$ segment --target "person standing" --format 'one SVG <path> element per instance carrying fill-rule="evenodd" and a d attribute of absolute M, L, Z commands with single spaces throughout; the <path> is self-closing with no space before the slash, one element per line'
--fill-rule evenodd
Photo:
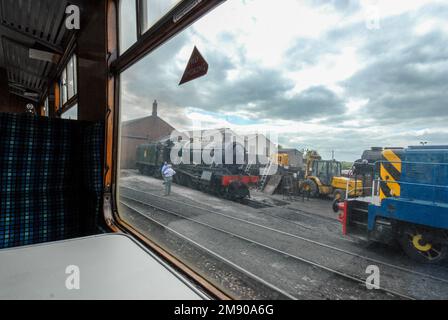
<path fill-rule="evenodd" d="M 163 185 L 167 184 L 166 183 L 166 180 L 164 175 L 164 171 L 166 170 L 168 163 L 165 161 L 162 166 L 160 170 L 161 175 L 163 180 Z"/>
<path fill-rule="evenodd" d="M 176 173 L 170 164 L 167 164 L 166 167 L 164 165 L 164 171 L 163 169 L 162 175 L 164 179 L 165 189 L 165 196 L 169 196 L 171 192 L 171 186 L 173 179 L 173 177 Z"/>
<path fill-rule="evenodd" d="M 168 164 L 166 161 L 165 161 L 161 168 L 160 172 L 161 172 L 163 178 L 163 173 L 166 168 L 167 168 Z"/>

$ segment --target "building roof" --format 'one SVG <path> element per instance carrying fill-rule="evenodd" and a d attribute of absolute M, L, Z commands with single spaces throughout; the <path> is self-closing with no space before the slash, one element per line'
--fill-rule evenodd
<path fill-rule="evenodd" d="M 228 128 L 218 128 L 214 129 L 206 129 L 200 130 L 202 136 L 203 133 L 214 132 L 219 132 L 222 134 L 229 133 L 235 136 L 236 136 L 236 134 L 232 129 Z M 190 130 L 190 131 L 181 132 L 187 134 L 191 136 L 194 132 L 194 130 Z"/>
<path fill-rule="evenodd" d="M 280 148 L 279 151 L 286 152 L 296 152 L 303 153 L 297 149 L 293 148 Z"/>
<path fill-rule="evenodd" d="M 251 140 L 255 139 L 259 140 L 260 137 L 264 139 L 265 139 L 266 142 L 272 145 L 276 145 L 265 135 L 260 133 L 255 133 L 253 134 L 248 134 L 244 135 L 245 140 Z"/>
<path fill-rule="evenodd" d="M 156 115 L 152 115 L 145 117 L 136 119 L 124 122 L 123 125 L 122 135 L 130 137 L 145 137 L 152 141 L 158 140 L 162 137 L 169 135 L 169 134 L 176 129 L 164 120 Z"/>
<path fill-rule="evenodd" d="M 138 122 L 147 121 L 160 121 L 170 126 L 172 126 L 169 124 L 164 120 L 156 115 L 157 116 L 151 115 L 150 116 L 134 119 L 123 122 L 123 126 L 127 126 L 138 123 Z"/>

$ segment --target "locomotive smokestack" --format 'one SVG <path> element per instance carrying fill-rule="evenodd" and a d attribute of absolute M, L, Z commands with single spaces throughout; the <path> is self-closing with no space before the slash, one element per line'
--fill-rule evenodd
<path fill-rule="evenodd" d="M 154 100 L 153 104 L 152 115 L 153 116 L 157 116 L 157 109 L 158 105 L 157 100 Z"/>

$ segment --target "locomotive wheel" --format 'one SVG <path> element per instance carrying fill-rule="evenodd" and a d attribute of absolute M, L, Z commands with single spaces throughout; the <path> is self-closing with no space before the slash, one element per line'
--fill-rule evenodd
<path fill-rule="evenodd" d="M 434 230 L 434 232 L 426 231 L 414 226 L 410 226 L 404 228 L 399 239 L 399 241 L 403 249 L 408 256 L 417 261 L 424 263 L 438 263 L 446 258 L 448 248 L 447 240 L 443 241 L 443 236 L 438 235 Z"/>
<path fill-rule="evenodd" d="M 193 188 L 192 189 L 194 188 L 193 182 L 190 176 L 185 176 L 184 182 L 183 185 L 189 188 Z"/>
<path fill-rule="evenodd" d="M 139 172 L 139 173 L 143 175 L 144 173 L 143 167 L 140 165 L 138 165 L 137 168 Z"/>
<path fill-rule="evenodd" d="M 308 179 L 304 181 L 302 185 L 302 189 L 305 194 L 309 194 L 310 197 L 317 197 L 318 195 L 318 188 L 316 184 L 313 180 Z"/>
<path fill-rule="evenodd" d="M 229 186 L 227 190 L 227 193 L 228 199 L 233 200 L 243 199 L 249 196 L 249 191 L 246 185 L 242 183 L 239 181 L 233 181 Z"/>
<path fill-rule="evenodd" d="M 182 174 L 178 174 L 179 184 L 183 186 L 189 186 L 187 185 L 187 181 L 186 177 Z"/>
<path fill-rule="evenodd" d="M 219 197 L 224 198 L 225 198 L 226 191 L 224 187 L 220 186 L 217 190 L 217 193 Z"/>

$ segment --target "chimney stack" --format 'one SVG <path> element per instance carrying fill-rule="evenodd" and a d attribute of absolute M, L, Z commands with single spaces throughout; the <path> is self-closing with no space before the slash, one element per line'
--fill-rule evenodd
<path fill-rule="evenodd" d="M 157 100 L 154 100 L 153 105 L 152 116 L 157 116 L 157 109 L 158 105 Z"/>

